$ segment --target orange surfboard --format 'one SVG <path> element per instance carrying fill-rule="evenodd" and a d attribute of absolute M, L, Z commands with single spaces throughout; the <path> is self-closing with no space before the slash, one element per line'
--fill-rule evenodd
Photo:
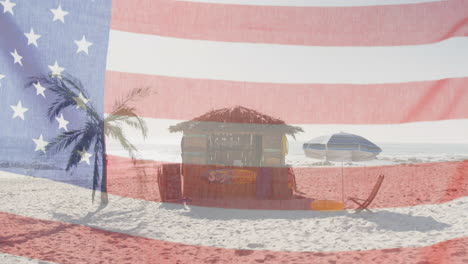
<path fill-rule="evenodd" d="M 310 206 L 312 210 L 321 211 L 339 211 L 344 210 L 344 206 L 342 202 L 333 200 L 315 200 L 311 202 L 311 206 Z"/>

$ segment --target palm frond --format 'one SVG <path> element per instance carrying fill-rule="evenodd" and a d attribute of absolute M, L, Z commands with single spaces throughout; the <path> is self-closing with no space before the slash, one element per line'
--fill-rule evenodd
<path fill-rule="evenodd" d="M 130 126 L 139 130 L 142 134 L 145 139 L 147 135 L 147 129 L 146 122 L 140 117 L 136 114 L 135 110 L 136 109 L 132 107 L 128 107 L 124 106 L 126 107 L 122 107 L 117 111 L 107 116 L 104 121 L 105 125 L 106 126 L 111 125 L 114 123 L 119 124 L 117 123 L 122 122 Z"/>
<path fill-rule="evenodd" d="M 60 79 L 49 75 L 42 75 L 30 78 L 24 87 L 30 88 L 38 82 L 56 96 L 55 101 L 49 106 L 47 114 L 50 121 L 53 121 L 56 116 L 66 108 L 71 107 L 84 106 L 80 104 L 79 93 L 81 93 L 87 98 L 89 98 L 81 82 L 76 78 L 68 74 L 63 74 Z M 87 114 L 97 121 L 101 119 L 99 115 L 92 104 L 93 103 L 89 103 L 83 107 Z"/>
<path fill-rule="evenodd" d="M 58 99 L 53 102 L 49 107 L 47 113 L 47 115 L 49 119 L 49 121 L 53 121 L 55 117 L 59 115 L 63 110 L 70 106 L 72 106 L 76 105 L 76 102 L 73 100 L 68 99 L 70 98 L 61 98 L 63 99 Z"/>
<path fill-rule="evenodd" d="M 69 74 L 63 74 L 62 77 L 63 82 L 68 84 L 72 88 L 79 92 L 80 92 L 86 97 L 88 97 L 88 95 L 83 87 L 83 86 L 80 80 L 76 78 Z"/>
<path fill-rule="evenodd" d="M 133 118 L 137 120 L 134 120 L 131 118 L 124 119 L 121 121 L 128 125 L 139 130 L 140 130 L 141 134 L 142 132 L 143 138 L 146 138 L 148 129 L 144 120 L 137 116 Z"/>
<path fill-rule="evenodd" d="M 81 137 L 72 148 L 68 162 L 66 167 L 66 171 L 73 167 L 76 167 L 81 160 L 81 155 L 80 157 L 79 151 L 85 151 L 89 150 L 92 142 L 97 140 L 97 135 L 99 135 L 99 129 L 95 124 L 91 122 L 87 122 L 84 129 L 85 130 Z"/>
<path fill-rule="evenodd" d="M 66 75 L 62 75 L 62 79 L 61 81 L 71 90 L 73 89 L 82 94 L 85 98 L 89 98 L 89 97 L 80 80 L 68 74 L 64 74 Z M 102 119 L 95 109 L 94 105 L 93 104 L 88 102 L 85 106 L 84 104 L 84 109 L 87 113 L 88 116 L 92 117 L 95 121 L 99 121 Z M 75 97 L 73 100 L 76 102 Z"/>
<path fill-rule="evenodd" d="M 103 118 L 95 109 L 94 105 L 92 103 L 88 103 L 86 106 L 85 110 L 88 117 L 89 117 L 97 123 L 101 123 L 103 122 Z"/>
<path fill-rule="evenodd" d="M 128 107 L 128 103 L 134 102 L 152 93 L 152 91 L 149 87 L 146 87 L 142 88 L 136 88 L 130 91 L 126 96 L 122 97 L 115 102 L 112 109 L 111 114 L 115 114 L 120 111 L 120 109 L 124 107 Z"/>
<path fill-rule="evenodd" d="M 39 81 L 42 85 L 45 85 L 50 86 L 55 84 L 56 83 L 55 78 L 51 77 L 52 76 L 42 74 L 42 75 L 35 76 L 28 78 L 28 80 L 26 84 L 25 83 L 25 88 L 31 88 L 31 86 Z"/>
<path fill-rule="evenodd" d="M 130 142 L 128 141 L 123 132 L 120 126 L 116 125 L 108 125 L 106 131 L 107 131 L 107 135 L 113 137 L 111 138 L 117 139 L 122 146 L 129 154 L 132 159 L 136 159 L 138 151 L 136 147 Z"/>
<path fill-rule="evenodd" d="M 44 75 L 39 75 L 41 76 L 31 77 L 24 87 L 30 88 L 38 82 L 46 88 L 56 96 L 55 100 L 50 106 L 47 113 L 49 120 L 53 121 L 56 116 L 62 111 L 68 107 L 75 106 L 77 105 L 77 101 L 73 98 L 78 98 L 78 94 L 71 89 L 75 86 L 66 83 L 63 78 L 58 78 L 50 76 Z M 67 75 L 64 75 L 65 80 L 69 80 L 68 79 Z"/>
<path fill-rule="evenodd" d="M 53 154 L 57 153 L 66 149 L 73 143 L 78 140 L 78 138 L 84 134 L 86 130 L 82 129 L 78 129 L 80 130 L 74 130 L 63 132 L 56 137 L 46 146 L 46 150 L 47 152 L 51 152 Z"/>

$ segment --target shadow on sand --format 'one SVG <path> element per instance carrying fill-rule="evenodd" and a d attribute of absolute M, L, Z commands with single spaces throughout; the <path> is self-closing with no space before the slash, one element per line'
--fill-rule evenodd
<path fill-rule="evenodd" d="M 428 216 L 416 216 L 412 215 L 393 212 L 385 211 L 379 211 L 374 213 L 362 212 L 358 214 L 350 214 L 349 216 L 353 218 L 361 218 L 366 220 L 377 224 L 377 228 L 390 231 L 399 232 L 416 231 L 421 232 L 438 231 L 442 230 L 451 226 L 451 225 L 436 220 L 432 217 Z"/>
<path fill-rule="evenodd" d="M 436 220 L 429 216 L 416 216 L 400 213 L 380 210 L 372 213 L 362 212 L 357 214 L 350 211 L 328 212 L 305 211 L 257 210 L 247 210 L 233 209 L 213 208 L 193 206 L 186 206 L 179 204 L 164 203 L 157 209 L 175 211 L 181 216 L 196 219 L 229 221 L 230 220 L 251 220 L 278 219 L 291 221 L 309 219 L 311 220 L 336 217 L 340 218 L 345 217 L 353 219 L 362 219 L 377 224 L 376 228 L 388 231 L 401 232 L 415 231 L 420 232 L 440 231 L 450 227 L 450 225 Z M 144 221 L 145 218 L 147 221 L 149 212 L 144 205 L 136 210 L 127 210 L 107 211 L 105 205 L 101 205 L 100 207 L 84 216 L 80 217 L 75 217 L 71 215 L 65 214 L 54 213 L 54 218 L 58 221 L 88 226 L 92 227 L 96 223 L 113 221 L 117 222 L 128 221 L 128 218 L 133 218 L 137 223 L 130 228 L 124 229 L 117 226 L 108 231 L 124 233 L 137 233 L 150 223 Z M 2 239 L 11 246 L 23 243 L 35 238 L 52 235 L 52 234 L 62 232 L 74 225 L 59 225 L 42 232 L 29 234 L 19 239 L 11 237 L 3 237 Z M 138 217 L 142 220 L 138 222 Z"/>
<path fill-rule="evenodd" d="M 179 210 L 181 215 L 197 219 L 218 220 L 222 220 L 226 221 L 235 219 L 248 220 L 277 219 L 293 220 L 310 219 L 317 219 L 335 217 L 347 217 L 355 219 L 363 219 L 376 224 L 378 229 L 397 232 L 415 231 L 420 232 L 439 231 L 449 227 L 451 225 L 436 220 L 430 216 L 416 216 L 402 213 L 386 211 L 367 212 L 355 213 L 351 211 L 322 212 L 314 211 L 306 211 L 298 210 L 294 211 L 278 210 L 248 210 L 234 209 L 214 208 L 194 206 L 186 206 L 179 204 L 164 203 L 158 208 L 166 210 Z"/>

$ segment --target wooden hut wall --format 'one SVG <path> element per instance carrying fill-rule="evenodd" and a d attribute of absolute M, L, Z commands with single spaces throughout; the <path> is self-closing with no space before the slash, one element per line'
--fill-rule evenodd
<path fill-rule="evenodd" d="M 263 138 L 263 165 L 266 166 L 283 166 L 285 163 L 285 158 L 283 153 L 282 134 L 279 134 L 275 135 L 264 135 Z"/>
<path fill-rule="evenodd" d="M 272 195 L 271 199 L 279 199 L 283 200 L 287 199 L 291 199 L 293 194 L 292 188 L 289 185 L 288 172 L 288 168 L 284 167 L 273 167 L 272 169 L 271 167 L 272 173 Z"/>
<path fill-rule="evenodd" d="M 221 199 L 240 198 L 251 199 L 256 197 L 256 180 L 257 168 L 242 168 L 230 166 L 203 165 L 189 164 L 183 164 L 184 184 L 184 195 L 191 197 L 198 198 Z M 243 171 L 250 171 L 252 174 L 251 180 L 247 181 L 243 183 L 234 181 L 232 180 L 222 183 L 215 179 L 210 179 L 209 177 L 210 173 L 221 171 L 228 171 L 226 170 Z"/>
<path fill-rule="evenodd" d="M 219 133 L 215 134 L 210 134 L 207 153 L 208 153 L 207 164 L 231 166 L 235 165 L 240 166 L 259 166 L 261 161 L 262 153 L 261 140 L 261 136 L 249 134 L 236 134 Z"/>
<path fill-rule="evenodd" d="M 207 160 L 208 139 L 208 135 L 198 134 L 185 134 L 182 140 L 182 162 L 186 164 L 206 164 Z"/>
<path fill-rule="evenodd" d="M 284 164 L 284 156 L 282 139 L 282 135 L 219 134 L 204 135 L 196 134 L 189 134 L 184 136 L 182 154 L 183 152 L 183 167 L 182 171 L 184 179 L 184 195 L 190 197 L 198 198 L 221 199 L 252 199 L 256 198 L 256 178 L 258 174 L 258 167 L 261 165 L 265 167 L 271 167 L 272 195 L 269 199 L 289 199 L 292 192 L 288 185 L 287 168 L 282 167 Z M 252 181 L 240 183 L 234 181 L 221 183 L 216 180 L 210 180 L 208 176 L 210 173 L 223 170 L 226 171 L 232 170 L 234 174 L 244 171 L 250 171 L 254 176 Z M 233 166 L 233 160 L 238 160 L 242 161 L 243 166 Z M 263 164 L 259 163 L 263 155 Z"/>
<path fill-rule="evenodd" d="M 184 184 L 184 195 L 190 197 L 208 199 L 257 199 L 257 177 L 260 170 L 256 167 L 243 167 L 206 165 L 183 164 Z M 293 192 L 288 180 L 288 168 L 284 167 L 269 167 L 269 171 L 271 183 L 271 193 L 269 197 L 264 197 L 264 199 L 291 199 Z M 228 170 L 239 171 L 250 171 L 252 176 L 247 181 L 241 182 L 233 180 L 221 183 L 216 180 L 209 179 L 209 174 L 218 171 L 230 171 Z"/>
<path fill-rule="evenodd" d="M 183 155 L 184 193 L 188 197 L 219 199 L 228 198 L 253 198 L 256 194 L 256 183 L 257 168 L 260 163 L 262 149 L 258 146 L 262 143 L 260 137 L 246 134 L 214 133 L 203 136 L 199 134 L 189 134 L 184 136 Z M 208 176 L 209 174 L 215 172 L 229 172 L 231 177 L 236 177 L 247 171 L 253 175 L 249 181 L 245 182 L 241 182 L 231 179 L 227 182 L 221 183 L 216 180 L 211 182 Z M 235 161 L 240 162 L 242 166 L 233 166 Z"/>
<path fill-rule="evenodd" d="M 280 134 L 275 135 L 263 135 L 263 167 L 270 167 L 271 178 L 272 182 L 272 195 L 269 199 L 291 199 L 293 191 L 289 185 L 288 172 L 288 168 L 284 167 L 285 163 L 285 147 L 283 143 L 283 139 L 284 135 Z"/>

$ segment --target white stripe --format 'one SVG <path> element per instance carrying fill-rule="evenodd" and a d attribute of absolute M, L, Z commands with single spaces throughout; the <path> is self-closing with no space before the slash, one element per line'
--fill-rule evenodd
<path fill-rule="evenodd" d="M 295 140 L 304 142 L 319 136 L 335 133 L 342 131 L 359 135 L 364 137 L 376 143 L 413 143 L 444 144 L 468 144 L 468 119 L 463 119 L 459 120 L 450 120 L 383 125 L 313 125 L 315 124 L 297 125 L 304 129 L 304 133 L 298 133 Z M 181 162 L 181 156 L 180 148 L 182 133 L 170 133 L 168 128 L 182 121 L 178 120 L 173 120 L 149 118 L 143 118 L 148 127 L 148 136 L 145 140 L 139 131 L 129 126 L 123 126 L 124 132 L 130 141 L 135 144 L 140 154 L 138 158 L 147 160 L 151 160 L 167 162 Z M 124 150 L 116 139 L 107 138 L 107 153 L 117 156 L 124 157 L 129 157 L 128 152 Z M 449 157 L 452 153 L 439 153 Z M 468 152 L 463 154 L 468 158 Z"/>
<path fill-rule="evenodd" d="M 107 69 L 115 71 L 192 78 L 274 83 L 347 83 L 351 84 L 390 83 L 431 80 L 462 77 L 468 76 L 468 38 L 464 37 L 450 39 L 442 42 L 425 45 L 378 47 L 328 47 L 219 42 L 171 38 L 111 30 L 109 44 Z"/>
<path fill-rule="evenodd" d="M 4 253 L 0 253 L 0 263 L 5 264 L 55 264 L 52 262 L 46 261 L 28 258 L 26 257 L 18 256 Z"/>
<path fill-rule="evenodd" d="M 267 6 L 288 6 L 311 7 L 340 7 L 363 6 L 373 6 L 396 5 L 402 5 L 424 3 L 447 1 L 448 0 L 181 0 L 187 2 L 197 2 L 215 4 L 227 4 L 244 5 Z"/>
<path fill-rule="evenodd" d="M 468 236 L 468 196 L 444 204 L 428 205 L 401 208 L 376 210 L 373 215 L 363 214 L 358 216 L 349 212 L 327 213 L 308 211 L 292 211 L 242 210 L 194 207 L 186 208 L 181 206 L 138 200 L 110 195 L 110 202 L 108 206 L 95 214 L 87 214 L 97 209 L 98 203 L 91 203 L 91 191 L 72 185 L 10 173 L 0 172 L 0 193 L 5 193 L 0 204 L 0 211 L 39 219 L 65 222 L 89 226 L 95 228 L 137 236 L 186 244 L 226 248 L 252 249 L 252 244 L 256 245 L 255 249 L 285 251 L 349 251 L 409 247 L 423 247 L 447 240 Z"/>

